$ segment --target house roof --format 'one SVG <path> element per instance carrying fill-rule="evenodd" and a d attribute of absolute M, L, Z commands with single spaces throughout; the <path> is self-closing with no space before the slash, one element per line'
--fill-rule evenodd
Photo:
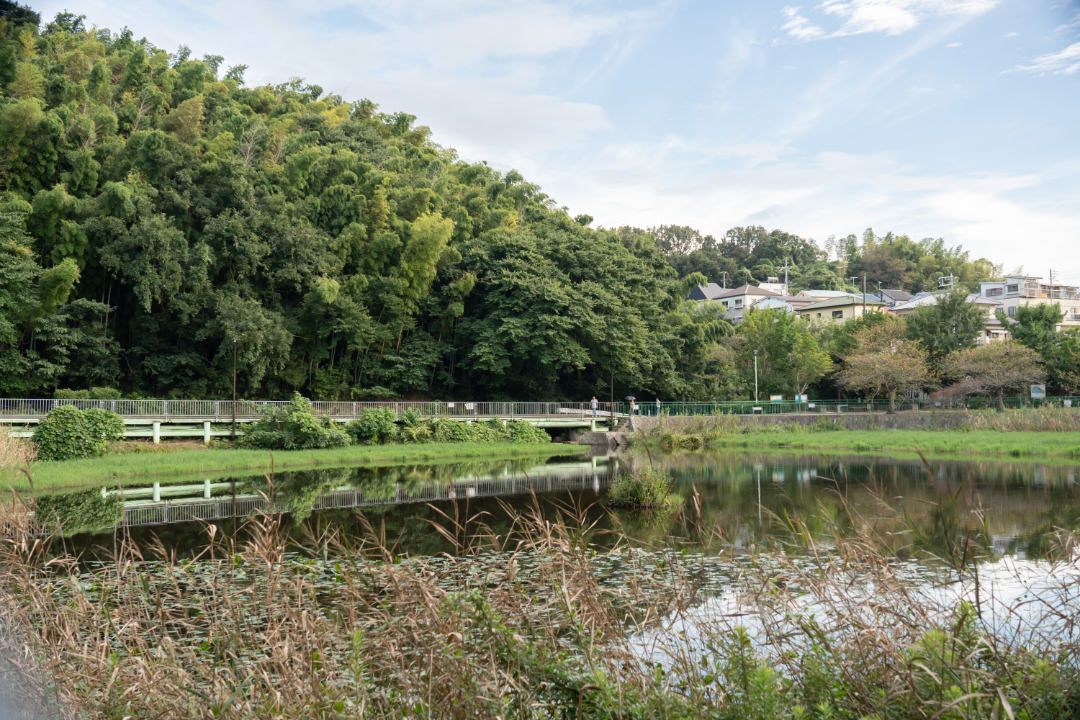
<path fill-rule="evenodd" d="M 818 310 L 853 305 L 862 305 L 864 301 L 861 296 L 849 295 L 839 297 L 835 297 L 802 307 L 800 311 Z M 880 302 L 866 299 L 865 303 L 869 306 L 880 306 L 885 304 Z"/>
<path fill-rule="evenodd" d="M 716 299 L 724 297 L 745 296 L 751 295 L 770 296 L 778 296 L 780 294 L 751 285 L 744 285 L 739 287 L 728 290 L 717 296 L 711 299 Z"/>
<path fill-rule="evenodd" d="M 764 297 L 755 302 L 755 304 L 767 300 L 774 300 L 786 302 L 793 305 L 805 305 L 817 302 L 815 299 L 808 297 L 785 295 L 776 295 L 772 296 Z"/>
<path fill-rule="evenodd" d="M 901 290 L 893 289 L 882 289 L 880 293 L 889 297 L 898 302 L 906 301 L 911 299 L 912 295 Z"/>
<path fill-rule="evenodd" d="M 894 312 L 902 312 L 908 310 L 913 310 L 919 307 L 936 305 L 938 301 L 938 295 L 930 293 L 916 295 L 911 299 L 902 303 L 898 303 L 892 308 Z M 973 293 L 968 295 L 967 302 L 979 305 L 985 305 L 998 306 L 1002 304 L 1001 301 L 984 297 L 978 294 Z"/>
<path fill-rule="evenodd" d="M 800 292 L 799 295 L 802 296 L 814 297 L 820 299 L 826 299 L 845 296 L 853 295 L 853 293 L 846 291 L 824 290 L 807 289 Z"/>
<path fill-rule="evenodd" d="M 710 283 L 706 286 L 698 286 L 692 289 L 689 294 L 688 299 L 693 300 L 712 300 L 727 291 L 716 283 Z"/>

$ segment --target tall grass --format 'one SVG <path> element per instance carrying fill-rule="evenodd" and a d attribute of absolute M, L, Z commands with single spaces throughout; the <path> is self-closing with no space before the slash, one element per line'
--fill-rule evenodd
<path fill-rule="evenodd" d="M 206 551 L 196 559 L 178 559 L 160 544 L 143 553 L 120 533 L 113 538 L 113 561 L 86 569 L 62 549 L 29 534 L 18 522 L 27 509 L 19 500 L 5 504 L 10 538 L 0 548 L 0 621 L 6 629 L 0 667 L 27 707 L 58 717 L 117 718 L 768 718 L 1060 718 L 1080 713 L 1080 605 L 1080 560 L 1072 537 L 1057 537 L 1057 559 L 1046 566 L 1039 593 L 993 606 L 987 595 L 962 589 L 977 583 L 977 502 L 962 492 L 940 506 L 952 550 L 940 554 L 951 582 L 947 595 L 898 561 L 877 529 L 877 515 L 895 514 L 884 491 L 872 518 L 848 509 L 841 521 L 856 530 L 821 541 L 796 517 L 774 518 L 793 527 L 795 541 L 766 555 L 739 555 L 721 529 L 702 526 L 698 512 L 682 518 L 703 553 L 633 550 L 621 544 L 599 553 L 589 540 L 596 526 L 585 507 L 569 505 L 506 513 L 498 527 L 458 504 L 441 515 L 440 530 L 455 548 L 454 557 L 399 558 L 380 527 L 368 525 L 362 538 L 311 529 L 302 549 L 287 554 L 280 518 L 264 515 L 251 522 L 247 541 L 239 542 L 208 525 Z"/>
<path fill-rule="evenodd" d="M 37 456 L 37 446 L 31 441 L 13 436 L 10 427 L 6 425 L 0 425 L 0 481 L 10 483 L 20 483 L 25 480 L 22 471 L 32 469 Z"/>

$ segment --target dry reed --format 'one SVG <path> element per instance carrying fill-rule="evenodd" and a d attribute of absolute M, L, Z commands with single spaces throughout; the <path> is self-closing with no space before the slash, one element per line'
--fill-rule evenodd
<path fill-rule="evenodd" d="M 301 718 L 380 717 L 477 718 L 952 718 L 1059 717 L 1077 711 L 1079 571 L 1074 539 L 1058 537 L 1059 556 L 1040 577 L 1041 599 L 997 606 L 985 593 L 970 604 L 955 582 L 978 588 L 977 505 L 960 492 L 941 505 L 950 545 L 964 550 L 941 554 L 954 582 L 948 595 L 883 549 L 877 515 L 895 514 L 883 492 L 874 518 L 847 511 L 849 532 L 816 538 L 799 518 L 777 518 L 798 542 L 759 556 L 737 556 L 722 531 L 701 526 L 699 511 L 682 519 L 706 552 L 688 555 L 659 548 L 647 553 L 620 543 L 600 552 L 589 540 L 597 530 L 586 508 L 568 505 L 519 513 L 506 506 L 497 533 L 486 517 L 456 505 L 435 526 L 456 550 L 453 557 L 399 558 L 383 528 L 367 525 L 363 538 L 310 530 L 300 552 L 288 554 L 280 517 L 263 515 L 249 522 L 247 542 L 237 543 L 210 525 L 206 550 L 198 559 L 181 560 L 160 544 L 145 554 L 118 531 L 111 562 L 87 568 L 13 520 L 0 554 L 0 622 L 7 630 L 0 667 L 27 707 L 57 718 Z M 3 506 L 11 518 L 26 517 L 19 499 Z"/>

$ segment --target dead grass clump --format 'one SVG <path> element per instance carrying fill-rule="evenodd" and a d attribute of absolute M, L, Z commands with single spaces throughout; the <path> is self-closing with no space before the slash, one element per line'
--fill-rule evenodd
<path fill-rule="evenodd" d="M 30 469 L 37 458 L 37 446 L 29 439 L 19 438 L 14 436 L 9 425 L 0 425 L 0 476 L 5 476 L 18 472 L 22 469 Z"/>
<path fill-rule="evenodd" d="M 1003 432 L 1080 432 L 1080 408 L 1071 408 L 1043 406 L 1042 407 L 1000 411 L 988 410 L 970 413 L 966 428 L 973 430 L 991 430 Z"/>

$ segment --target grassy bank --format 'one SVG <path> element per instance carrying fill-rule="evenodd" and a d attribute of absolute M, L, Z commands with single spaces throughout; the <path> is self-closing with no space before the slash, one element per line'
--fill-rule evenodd
<path fill-rule="evenodd" d="M 435 444 L 360 446 L 315 450 L 281 451 L 223 449 L 193 449 L 163 453 L 120 453 L 92 459 L 55 462 L 38 462 L 32 467 L 33 491 L 72 488 L 117 481 L 174 483 L 241 475 L 262 474 L 271 470 L 284 471 L 337 467 L 360 464 L 405 463 L 485 457 L 492 458 L 584 453 L 585 447 L 552 444 L 482 443 L 447 443 Z M 0 482 L 24 493 L 32 488 L 25 474 L 7 472 Z"/>
<path fill-rule="evenodd" d="M 879 430 L 875 431 L 845 431 L 822 433 L 775 432 L 719 437 L 710 440 L 708 444 L 714 447 L 848 450 L 863 452 L 922 452 L 928 454 L 954 454 L 1023 457 L 1049 457 L 1080 458 L 1080 433 L 1064 433 L 972 431 Z"/>

